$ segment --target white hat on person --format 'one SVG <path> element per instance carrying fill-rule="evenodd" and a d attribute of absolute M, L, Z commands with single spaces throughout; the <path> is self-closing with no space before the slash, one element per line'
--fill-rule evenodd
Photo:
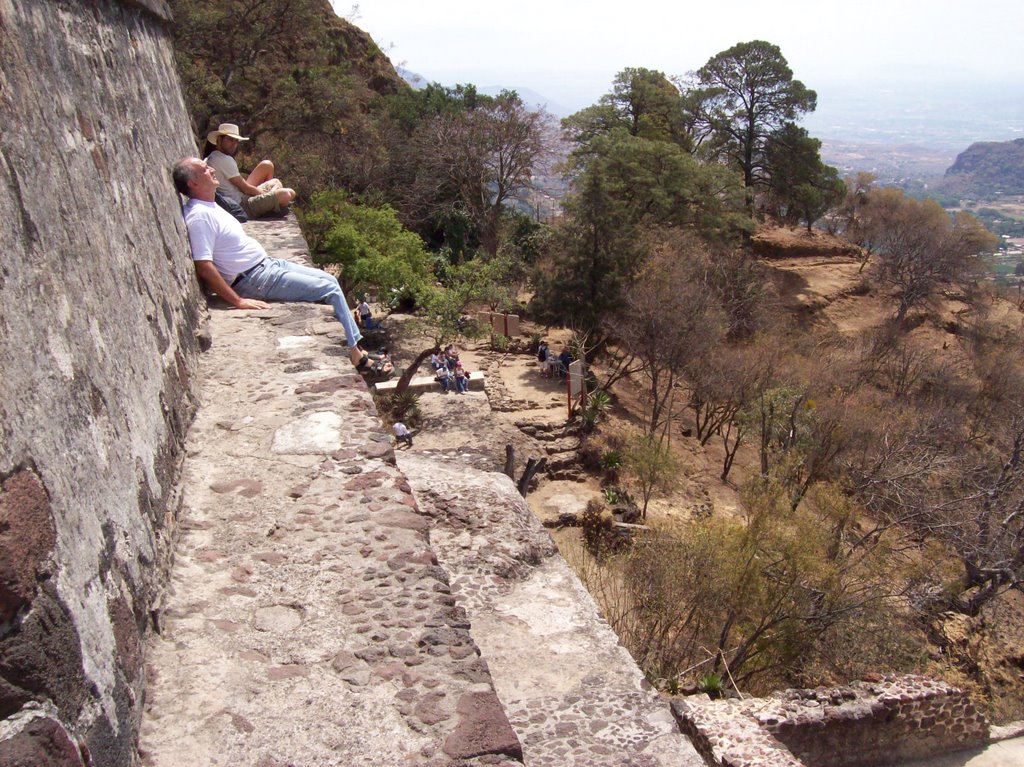
<path fill-rule="evenodd" d="M 229 123 L 223 123 L 219 125 L 217 130 L 209 132 L 207 136 L 207 141 L 212 144 L 216 144 L 220 136 L 226 136 L 241 141 L 248 141 L 249 138 L 240 135 L 238 125 Z"/>

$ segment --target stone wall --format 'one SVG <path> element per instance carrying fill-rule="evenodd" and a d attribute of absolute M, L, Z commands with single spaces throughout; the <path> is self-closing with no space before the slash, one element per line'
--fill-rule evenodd
<path fill-rule="evenodd" d="M 800 691 L 796 690 L 780 693 L 781 709 L 778 716 L 761 714 L 762 725 L 809 767 L 895 764 L 977 746 L 985 742 L 988 734 L 987 720 L 963 691 L 942 682 L 918 676 L 882 677 L 878 682 L 859 682 L 844 688 Z"/>
<path fill-rule="evenodd" d="M 766 699 L 715 701 L 697 698 L 674 702 L 673 709 L 680 724 L 710 764 L 752 767 L 783 765 L 814 767 L 863 767 L 901 763 L 982 745 L 988 738 L 988 722 L 963 691 L 938 681 L 919 676 L 884 676 L 838 688 L 781 691 Z"/>
<path fill-rule="evenodd" d="M 195 362 L 200 311 L 177 198 L 166 171 L 175 158 L 196 151 L 173 62 L 167 5 L 161 0 L 0 0 L 0 355 L 0 765 L 122 765 L 132 760 L 143 687 L 141 639 L 170 557 L 168 543 L 177 509 L 174 488 L 182 454 L 182 440 L 195 408 L 190 372 Z"/>

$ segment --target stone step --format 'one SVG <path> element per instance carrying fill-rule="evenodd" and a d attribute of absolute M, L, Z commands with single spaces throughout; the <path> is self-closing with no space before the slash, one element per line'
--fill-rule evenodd
<path fill-rule="evenodd" d="M 581 443 L 576 439 L 564 439 L 557 442 L 552 442 L 544 445 L 545 452 L 550 456 L 558 454 L 572 453 L 574 462 L 576 459 L 576 453 L 579 449 Z"/>
<path fill-rule="evenodd" d="M 556 423 L 539 421 L 519 420 L 514 422 L 514 425 L 521 430 L 525 431 L 529 430 L 536 433 L 545 433 L 561 431 L 565 429 L 566 425 L 562 423 Z"/>
<path fill-rule="evenodd" d="M 420 509 L 432 516 L 431 541 L 440 563 L 451 576 L 452 593 L 469 618 L 471 635 L 482 651 L 507 715 L 524 749 L 524 762 L 532 767 L 622 767 L 633 764 L 648 767 L 703 767 L 704 763 L 672 718 L 669 705 L 647 686 L 639 669 L 603 619 L 586 590 L 558 553 L 549 536 L 505 475 L 439 465 L 404 451 L 398 455 L 399 466 L 408 477 Z"/>
<path fill-rule="evenodd" d="M 578 470 L 576 453 L 559 453 L 548 457 L 547 470 L 550 473 L 565 470 Z"/>

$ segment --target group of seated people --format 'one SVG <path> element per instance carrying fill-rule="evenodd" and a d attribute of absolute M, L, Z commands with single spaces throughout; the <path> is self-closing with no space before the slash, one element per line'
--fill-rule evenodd
<path fill-rule="evenodd" d="M 435 373 L 435 379 L 440 385 L 444 393 L 454 390 L 459 394 L 463 394 L 468 391 L 470 375 L 459 358 L 458 352 L 453 345 L 448 345 L 443 351 L 438 348 L 434 350 L 430 358 L 430 363 Z"/>
<path fill-rule="evenodd" d="M 538 359 L 542 377 L 551 378 L 557 374 L 560 379 L 564 379 L 568 373 L 569 366 L 572 361 L 572 356 L 567 347 L 563 344 L 561 352 L 556 356 L 549 346 L 546 340 L 542 340 L 538 348 Z"/>

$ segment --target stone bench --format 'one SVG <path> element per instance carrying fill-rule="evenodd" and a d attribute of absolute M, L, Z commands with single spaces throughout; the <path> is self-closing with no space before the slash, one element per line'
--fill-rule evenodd
<path fill-rule="evenodd" d="M 441 393 L 440 386 L 432 376 L 417 376 L 412 379 L 407 391 L 420 393 L 432 391 Z M 469 387 L 470 391 L 484 391 L 485 375 L 480 371 L 472 371 L 470 375 Z M 387 381 L 376 384 L 375 389 L 378 393 L 384 393 L 393 392 L 397 387 L 399 378 L 395 377 Z"/>

